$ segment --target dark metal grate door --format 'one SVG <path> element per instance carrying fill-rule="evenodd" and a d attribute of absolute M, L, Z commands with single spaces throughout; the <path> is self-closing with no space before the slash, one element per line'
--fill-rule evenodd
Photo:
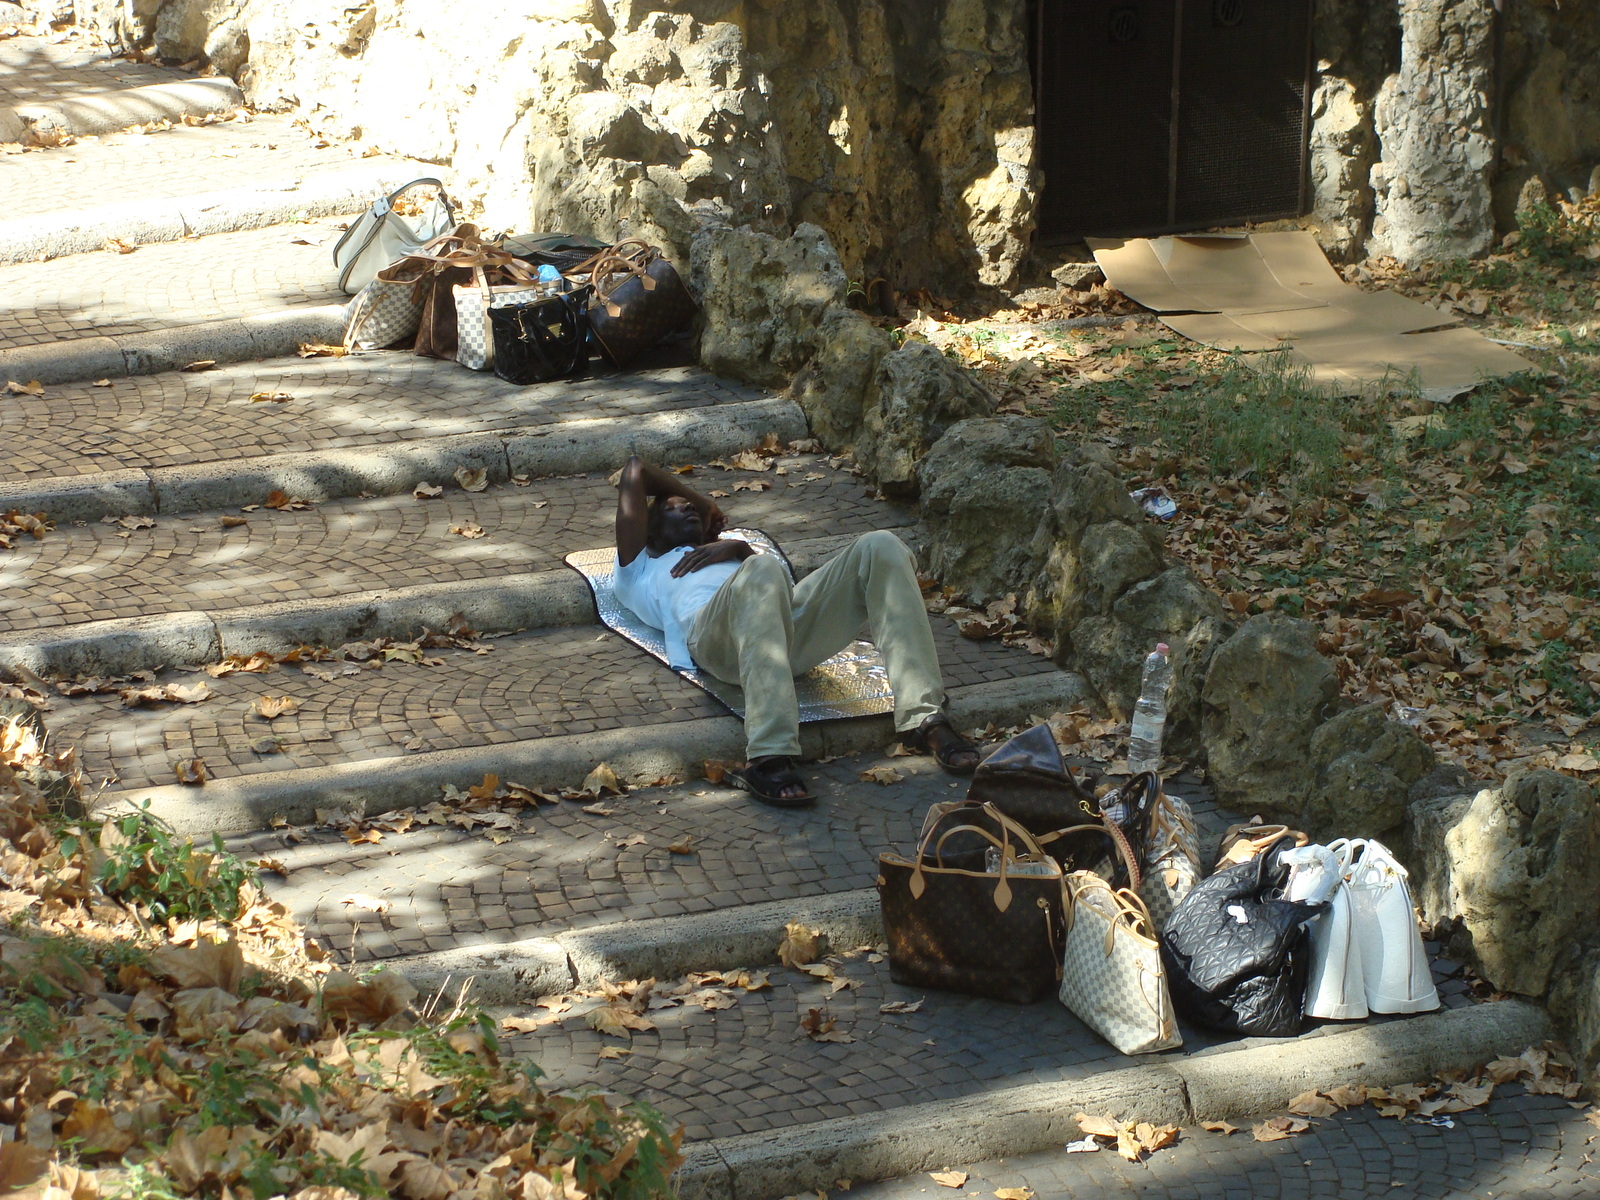
<path fill-rule="evenodd" d="M 1137 236 L 1296 215 L 1304 211 L 1311 0 L 1039 0 L 1035 33 L 1035 79 L 1039 158 L 1045 179 L 1038 222 L 1041 241 L 1087 236 Z"/>
<path fill-rule="evenodd" d="M 1119 226 L 1151 230 L 1168 224 L 1169 139 L 1176 0 L 1042 0 L 1036 57 L 1038 145 L 1046 179 L 1039 220 L 1040 233 L 1094 234 Z"/>
<path fill-rule="evenodd" d="M 1302 211 L 1310 12 L 1306 0 L 1185 0 L 1179 78 L 1177 158 L 1174 227 L 1186 228 L 1296 216 Z"/>

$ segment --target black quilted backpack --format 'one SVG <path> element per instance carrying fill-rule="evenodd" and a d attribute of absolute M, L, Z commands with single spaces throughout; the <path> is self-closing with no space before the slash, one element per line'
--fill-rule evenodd
<path fill-rule="evenodd" d="M 1282 838 L 1253 859 L 1225 869 L 1198 883 L 1171 914 L 1161 936 L 1161 948 L 1172 999 L 1179 1014 L 1204 1025 L 1249 1036 L 1291 1037 L 1300 1029 L 1310 951 L 1306 925 L 1327 905 L 1279 900 L 1289 869 L 1277 863 L 1278 853 L 1293 846 L 1293 838 Z"/>

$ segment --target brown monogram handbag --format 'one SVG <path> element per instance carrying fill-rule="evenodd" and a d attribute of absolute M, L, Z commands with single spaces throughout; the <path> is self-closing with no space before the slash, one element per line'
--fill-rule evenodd
<path fill-rule="evenodd" d="M 893 981 L 910 986 L 948 990 L 1024 1004 L 1034 1003 L 1053 993 L 1058 985 L 1063 941 L 1062 874 L 1055 862 L 1044 855 L 1027 831 L 990 805 L 942 804 L 929 811 L 914 859 L 887 853 L 880 856 L 878 887 Z M 941 860 L 942 847 L 956 834 L 971 835 L 999 851 L 997 872 L 946 865 Z"/>
<path fill-rule="evenodd" d="M 569 278 L 592 289 L 587 315 L 594 339 L 606 357 L 616 366 L 623 366 L 670 333 L 684 327 L 693 317 L 698 308 L 673 267 L 661 254 L 659 249 L 635 238 L 618 244 L 589 258 L 568 273 Z"/>

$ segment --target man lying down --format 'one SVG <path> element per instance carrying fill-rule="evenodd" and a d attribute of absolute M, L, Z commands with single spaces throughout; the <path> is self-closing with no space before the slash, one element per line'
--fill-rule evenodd
<path fill-rule="evenodd" d="M 977 748 L 953 728 L 942 710 L 945 697 L 938 660 L 910 552 L 891 532 L 866 533 L 792 588 L 783 563 L 739 540 L 718 538 L 728 521 L 715 502 L 683 484 L 680 477 L 633 456 L 621 474 L 616 515 L 615 595 L 638 616 L 662 631 L 670 664 L 679 669 L 699 668 L 744 690 L 748 765 L 727 777 L 763 803 L 795 807 L 815 800 L 794 766 L 800 752 L 798 709 L 793 679 L 850 645 L 865 624 L 884 661 L 895 700 L 895 728 L 908 748 L 934 756 L 946 771 L 969 774 L 980 760 Z"/>

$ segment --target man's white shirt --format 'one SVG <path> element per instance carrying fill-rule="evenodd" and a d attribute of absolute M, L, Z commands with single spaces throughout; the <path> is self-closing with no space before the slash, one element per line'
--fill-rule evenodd
<path fill-rule="evenodd" d="M 653 557 L 648 550 L 642 550 L 625 567 L 614 557 L 614 587 L 617 597 L 640 618 L 663 632 L 669 664 L 677 669 L 694 669 L 695 665 L 688 649 L 687 639 L 698 613 L 717 591 L 739 569 L 740 562 L 713 563 L 676 579 L 671 574 L 672 569 L 683 555 L 695 548 L 683 545 Z"/>

